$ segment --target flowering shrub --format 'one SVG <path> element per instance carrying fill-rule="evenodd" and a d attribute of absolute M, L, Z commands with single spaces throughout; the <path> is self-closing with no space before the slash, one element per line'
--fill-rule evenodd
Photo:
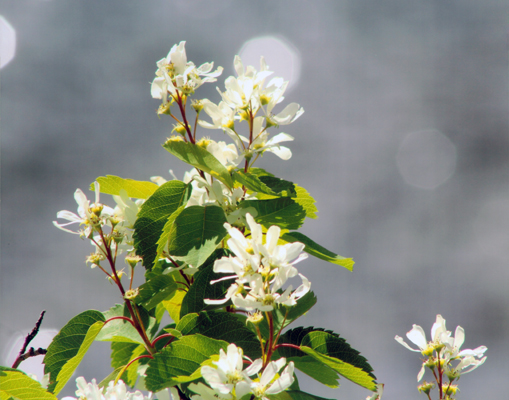
<path fill-rule="evenodd" d="M 339 378 L 343 377 L 373 392 L 368 400 L 380 399 L 384 386 L 377 383 L 371 365 L 337 333 L 321 328 L 288 326 L 310 310 L 317 301 L 309 280 L 297 270 L 296 264 L 312 256 L 352 270 L 353 260 L 333 253 L 298 231 L 307 218 L 316 218 L 315 201 L 305 189 L 254 165 L 267 151 L 286 161 L 292 157 L 291 149 L 280 144 L 294 140 L 289 134 L 275 131 L 296 121 L 305 111 L 298 103 L 292 103 L 280 108 L 288 82 L 273 76 L 262 56 L 259 70 L 243 64 L 238 55 L 234 61 L 236 76 L 227 77 L 218 105 L 207 99 L 194 99 L 195 92 L 201 85 L 215 81 L 222 72 L 221 66 L 213 71 L 213 62 L 197 66 L 186 59 L 185 42 L 180 42 L 159 62 L 151 88 L 151 96 L 162 101 L 156 114 L 174 120 L 173 135 L 165 141 L 162 148 L 191 167 L 181 180 L 156 176 L 144 182 L 110 175 L 98 177 L 89 187 L 96 193 L 92 203 L 80 188 L 76 190 L 77 213 L 66 211 L 57 212 L 56 227 L 90 241 L 94 249 L 85 262 L 103 272 L 120 292 L 125 301 L 104 312 L 88 310 L 74 317 L 62 329 L 47 349 L 24 351 L 40 326 L 40 319 L 29 337 L 12 368 L 0 367 L 1 399 L 17 398 L 22 400 L 55 399 L 71 376 L 94 341 L 110 341 L 113 372 L 99 383 L 78 378 L 76 396 L 87 400 L 204 399 L 320 399 L 301 390 L 295 376 L 296 369 L 330 387 L 339 387 Z M 484 349 L 458 351 L 464 339 L 461 330 L 451 339 L 444 322 L 433 331 L 433 344 L 427 344 L 421 328 L 415 326 L 408 336 L 430 360 L 434 350 L 438 375 L 446 374 L 452 383 L 465 368 L 473 369 L 484 362 Z M 41 384 L 16 369 L 23 359 L 45 353 L 45 384 Z M 220 130 L 226 142 L 198 136 L 198 127 Z M 134 271 L 141 264 L 145 270 L 145 283 L 134 283 Z M 101 202 L 100 196 L 111 195 L 115 205 L 110 207 Z M 164 314 L 174 321 L 167 325 L 162 324 Z"/>

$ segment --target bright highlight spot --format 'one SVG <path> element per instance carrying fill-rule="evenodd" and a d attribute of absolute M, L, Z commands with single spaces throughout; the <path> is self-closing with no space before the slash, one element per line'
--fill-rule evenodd
<path fill-rule="evenodd" d="M 406 183 L 419 188 L 428 189 L 434 189 L 444 183 L 454 174 L 456 163 L 456 147 L 448 138 L 441 133 L 435 130 L 425 130 L 408 134 L 402 142 L 399 148 L 397 156 L 397 163 L 399 171 Z"/>
<path fill-rule="evenodd" d="M 301 58 L 297 49 L 291 44 L 282 38 L 271 36 L 264 36 L 251 39 L 243 44 L 239 53 L 244 66 L 252 65 L 259 71 L 260 63 L 260 57 L 264 56 L 270 71 L 274 71 L 273 75 L 269 76 L 267 82 L 274 76 L 282 77 L 286 80 L 289 80 L 287 91 L 298 82 L 300 76 L 301 64 Z"/>
<path fill-rule="evenodd" d="M 13 59 L 15 55 L 16 45 L 16 34 L 15 30 L 4 17 L 0 15 L 0 68 L 2 68 L 6 65 Z"/>

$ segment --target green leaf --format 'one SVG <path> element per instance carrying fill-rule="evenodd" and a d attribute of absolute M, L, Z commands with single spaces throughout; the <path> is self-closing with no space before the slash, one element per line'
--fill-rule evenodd
<path fill-rule="evenodd" d="M 293 361 L 297 369 L 323 384 L 329 387 L 334 388 L 339 387 L 339 378 L 338 373 L 326 365 L 310 356 L 306 356 L 302 357 L 291 357 L 286 360 L 289 361 Z"/>
<path fill-rule="evenodd" d="M 306 335 L 301 342 L 301 346 L 307 346 L 325 355 L 337 358 L 363 370 L 374 378 L 376 377 L 372 374 L 373 369 L 367 361 L 365 357 L 361 356 L 359 351 L 355 350 L 347 343 L 345 339 L 334 333 L 320 330 L 314 330 Z"/>
<path fill-rule="evenodd" d="M 257 192 L 259 194 L 264 194 L 268 196 L 265 198 L 282 197 L 297 197 L 297 193 L 295 189 L 295 185 L 291 182 L 273 176 L 265 175 L 258 175 L 255 173 L 245 172 L 242 170 L 238 170 L 234 173 L 234 177 L 237 182 L 243 185 L 249 190 L 253 192 Z"/>
<path fill-rule="evenodd" d="M 271 188 L 261 181 L 259 177 L 255 175 L 248 172 L 247 173 L 242 170 L 236 170 L 233 176 L 236 182 L 237 182 L 244 186 L 249 190 L 259 193 L 267 194 L 273 196 L 277 196 L 277 193 L 272 190 Z"/>
<path fill-rule="evenodd" d="M 196 168 L 205 172 L 216 178 L 225 184 L 228 188 L 233 188 L 233 181 L 230 174 L 225 166 L 210 153 L 206 149 L 188 142 L 178 141 L 168 141 L 162 146 L 168 151 L 181 160 L 191 165 Z"/>
<path fill-rule="evenodd" d="M 3 400 L 15 399 L 24 400 L 57 400 L 57 397 L 51 393 L 47 392 L 40 384 L 40 383 L 26 375 L 22 372 L 18 370 L 4 367 L 0 367 L 0 399 Z"/>
<path fill-rule="evenodd" d="M 351 381 L 371 390 L 375 390 L 376 386 L 375 377 L 372 373 L 373 370 L 367 361 L 358 351 L 354 349 L 342 338 L 336 333 L 318 328 L 309 327 L 307 328 L 299 327 L 285 332 L 278 341 L 278 344 L 288 343 L 300 347 L 300 350 L 289 347 L 278 347 L 278 356 L 286 357 L 293 360 L 296 357 L 303 357 L 307 354 Z"/>
<path fill-rule="evenodd" d="M 57 395 L 62 389 L 80 363 L 92 343 L 101 330 L 104 325 L 105 320 L 104 316 L 100 311 L 90 310 L 77 315 L 68 322 L 55 337 L 49 347 L 44 359 L 45 368 L 44 373 L 50 373 L 50 382 L 47 390 Z"/>
<path fill-rule="evenodd" d="M 169 315 L 176 324 L 180 321 L 180 312 L 182 304 L 183 299 L 187 293 L 181 290 L 177 290 L 171 298 L 162 302 L 162 304 L 167 311 Z"/>
<path fill-rule="evenodd" d="M 373 391 L 376 391 L 376 383 L 373 377 L 368 373 L 360 368 L 356 367 L 337 358 L 325 355 L 307 346 L 301 346 L 302 351 L 336 371 L 342 376 L 359 385 Z"/>
<path fill-rule="evenodd" d="M 228 256 L 233 253 L 226 249 L 216 249 L 193 277 L 194 281 L 183 299 L 180 315 L 181 318 L 190 313 L 195 313 L 207 309 L 221 308 L 225 306 L 224 304 L 214 306 L 205 304 L 203 299 L 223 299 L 232 282 L 229 279 L 211 284 L 210 282 L 224 277 L 224 274 L 218 274 L 213 271 L 214 262 L 218 259 Z"/>
<path fill-rule="evenodd" d="M 112 351 L 111 356 L 111 366 L 116 374 L 109 380 L 115 379 L 122 368 L 126 366 L 130 361 L 146 352 L 145 346 L 132 343 L 112 342 L 111 347 Z M 139 360 L 130 365 L 128 369 L 122 374 L 121 378 L 125 383 L 131 387 L 135 387 L 134 386 L 138 377 L 137 370 L 139 364 Z"/>
<path fill-rule="evenodd" d="M 208 312 L 202 312 L 198 314 L 188 314 L 180 320 L 175 328 L 185 335 L 195 334 L 198 333 L 217 340 L 223 340 L 229 343 L 234 343 L 244 350 L 244 354 L 253 359 L 261 357 L 261 350 L 259 341 L 257 337 L 246 325 L 246 317 L 241 315 L 220 311 L 212 311 Z"/>
<path fill-rule="evenodd" d="M 316 219 L 318 210 L 316 206 L 315 207 L 315 202 L 314 198 L 310 195 L 308 191 L 302 187 L 295 185 L 296 197 L 292 196 L 296 203 L 302 206 L 305 211 L 308 218 Z"/>
<path fill-rule="evenodd" d="M 301 227 L 306 217 L 306 213 L 303 207 L 297 203 L 292 198 L 286 197 L 264 200 L 246 200 L 239 203 L 239 208 L 244 208 L 253 207 L 257 212 L 255 219 L 256 222 L 268 228 L 273 225 L 277 225 L 283 229 L 297 229 Z"/>
<path fill-rule="evenodd" d="M 178 286 L 170 275 L 157 275 L 139 287 L 139 293 L 134 300 L 136 304 L 141 305 L 147 310 L 150 310 L 158 305 L 161 301 L 166 300 L 172 297 Z"/>
<path fill-rule="evenodd" d="M 346 258 L 332 252 L 321 246 L 305 235 L 299 232 L 286 232 L 279 238 L 289 243 L 298 242 L 302 242 L 305 246 L 304 251 L 311 255 L 316 257 L 322 260 L 326 261 L 342 266 L 351 271 L 353 270 L 354 261 L 350 258 Z"/>
<path fill-rule="evenodd" d="M 106 341 L 130 343 L 140 344 L 144 345 L 144 342 L 137 330 L 133 326 L 131 323 L 123 319 L 116 319 L 114 320 L 108 321 L 96 339 L 98 341 Z M 108 320 L 114 317 L 131 317 L 128 308 L 123 304 L 118 304 L 103 313 L 107 320 Z M 138 307 L 143 323 L 149 336 L 153 333 L 156 328 L 156 321 L 154 317 L 149 316 L 143 308 Z"/>
<path fill-rule="evenodd" d="M 299 390 L 289 390 L 281 392 L 275 395 L 270 395 L 266 397 L 272 400 L 335 400 L 333 399 L 328 399 L 316 396 Z"/>
<path fill-rule="evenodd" d="M 174 224 L 175 220 L 182 212 L 185 208 L 185 206 L 181 206 L 174 212 L 170 216 L 166 222 L 162 230 L 162 233 L 157 243 L 157 254 L 155 260 L 159 260 L 163 253 L 167 249 L 170 236 L 176 228 Z"/>
<path fill-rule="evenodd" d="M 168 250 L 171 255 L 195 267 L 202 265 L 216 248 L 227 233 L 223 225 L 227 221 L 222 207 L 214 205 L 206 206 L 192 206 L 185 209 L 179 214 L 175 220 L 174 225 L 175 229 L 170 232 Z"/>
<path fill-rule="evenodd" d="M 186 204 L 190 194 L 191 186 L 177 180 L 173 180 L 161 185 L 145 202 L 141 207 L 136 221 L 134 227 L 135 230 L 133 236 L 136 253 L 143 258 L 143 264 L 147 269 L 151 269 L 156 258 L 158 243 L 164 227 L 169 217 L 180 207 Z"/>
<path fill-rule="evenodd" d="M 174 341 L 154 356 L 154 359 L 149 361 L 145 381 L 146 388 L 152 392 L 156 392 L 173 385 L 177 383 L 176 378 L 190 376 L 201 367 L 201 364 L 213 355 L 218 354 L 220 349 L 226 350 L 228 343 L 223 341 L 216 340 L 197 334 L 183 337 L 182 339 Z"/>
<path fill-rule="evenodd" d="M 315 295 L 311 290 L 298 300 L 296 305 L 292 307 L 286 307 L 283 305 L 277 305 L 272 312 L 274 329 L 277 332 L 287 326 L 301 316 L 305 315 L 316 303 L 317 299 Z M 264 320 L 260 323 L 259 327 L 264 338 L 268 338 L 270 333 L 268 322 L 265 317 Z"/>
<path fill-rule="evenodd" d="M 119 195 L 121 190 L 123 189 L 127 192 L 127 196 L 133 198 L 146 199 L 152 195 L 157 190 L 159 186 L 153 182 L 145 181 L 139 181 L 121 178 L 113 175 L 108 175 L 105 177 L 99 177 L 95 180 L 100 184 L 100 192 L 103 193 L 113 195 Z M 90 186 L 90 190 L 94 191 L 95 189 L 93 182 Z"/>

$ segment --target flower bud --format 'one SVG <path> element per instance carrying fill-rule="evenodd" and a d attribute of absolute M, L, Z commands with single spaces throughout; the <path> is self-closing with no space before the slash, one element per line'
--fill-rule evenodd
<path fill-rule="evenodd" d="M 124 236 L 121 232 L 115 230 L 110 233 L 110 237 L 114 240 L 116 244 L 119 244 L 123 242 Z"/>
<path fill-rule="evenodd" d="M 100 266 L 100 262 L 104 260 L 105 260 L 105 256 L 103 254 L 99 253 L 92 253 L 87 257 L 86 262 L 91 264 L 91 268 L 95 268 L 96 266 Z"/>
<path fill-rule="evenodd" d="M 260 98 L 260 104 L 262 105 L 266 105 L 270 102 L 271 98 L 271 97 L 266 94 L 261 94 L 259 100 Z"/>
<path fill-rule="evenodd" d="M 258 311 L 252 314 L 249 314 L 247 318 L 246 323 L 249 322 L 253 323 L 254 325 L 258 325 L 259 323 L 263 321 L 264 318 L 262 313 Z"/>
<path fill-rule="evenodd" d="M 267 129 L 274 126 L 277 127 L 279 127 L 279 125 L 268 116 L 266 118 L 266 129 Z"/>
<path fill-rule="evenodd" d="M 172 130 L 178 133 L 183 136 L 185 136 L 186 132 L 187 132 L 186 127 L 182 124 L 177 124 L 173 126 L 175 128 Z"/>
<path fill-rule="evenodd" d="M 449 396 L 454 395 L 459 391 L 457 385 L 444 384 L 443 383 L 442 388 L 443 393 Z"/>
<path fill-rule="evenodd" d="M 198 114 L 203 110 L 204 106 L 203 102 L 200 100 L 192 100 L 191 104 L 193 108 L 196 112 Z"/>
<path fill-rule="evenodd" d="M 139 289 L 137 288 L 135 289 L 130 289 L 125 292 L 124 297 L 124 298 L 128 300 L 132 300 L 136 297 L 137 297 L 139 293 Z"/>
<path fill-rule="evenodd" d="M 207 147 L 211 142 L 211 140 L 209 138 L 205 137 L 196 142 L 196 146 L 197 145 L 203 148 L 203 149 L 207 149 Z"/>
<path fill-rule="evenodd" d="M 166 143 L 165 141 L 165 146 L 166 144 L 170 144 L 172 142 L 179 142 L 184 141 L 182 137 L 174 135 L 167 139 Z"/>
<path fill-rule="evenodd" d="M 249 121 L 249 113 L 246 111 L 244 110 L 240 112 L 239 111 L 240 121 L 244 120 Z"/>
<path fill-rule="evenodd" d="M 93 204 L 90 208 L 91 213 L 92 213 L 99 217 L 104 207 L 102 204 L 98 203 L 99 204 Z"/>
<path fill-rule="evenodd" d="M 171 104 L 173 101 L 169 102 L 168 101 L 165 105 L 164 103 L 159 106 L 157 111 L 157 115 L 171 115 L 171 109 L 170 111 Z"/>
<path fill-rule="evenodd" d="M 129 255 L 125 257 L 125 261 L 133 270 L 135 267 L 138 263 L 143 261 L 141 257 L 137 255 Z"/>
<path fill-rule="evenodd" d="M 431 382 L 424 381 L 423 384 L 422 384 L 417 387 L 419 392 L 429 395 L 430 391 L 435 387 L 435 384 Z"/>

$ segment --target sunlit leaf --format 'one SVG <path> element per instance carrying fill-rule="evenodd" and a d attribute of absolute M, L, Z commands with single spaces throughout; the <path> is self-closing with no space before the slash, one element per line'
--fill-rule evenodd
<path fill-rule="evenodd" d="M 68 322 L 53 339 L 44 358 L 45 367 L 44 372 L 50 374 L 50 382 L 48 388 L 52 393 L 57 394 L 61 391 L 80 363 L 92 343 L 103 327 L 105 320 L 103 313 L 94 310 L 90 310 L 77 315 Z"/>
<path fill-rule="evenodd" d="M 113 195 L 119 195 L 122 189 L 126 191 L 128 197 L 143 199 L 147 199 L 149 197 L 158 189 L 158 185 L 149 181 L 139 181 L 121 178 L 113 175 L 108 175 L 105 177 L 99 177 L 95 180 L 100 184 L 100 192 L 103 193 Z M 90 190 L 95 191 L 93 182 L 90 186 Z"/>

